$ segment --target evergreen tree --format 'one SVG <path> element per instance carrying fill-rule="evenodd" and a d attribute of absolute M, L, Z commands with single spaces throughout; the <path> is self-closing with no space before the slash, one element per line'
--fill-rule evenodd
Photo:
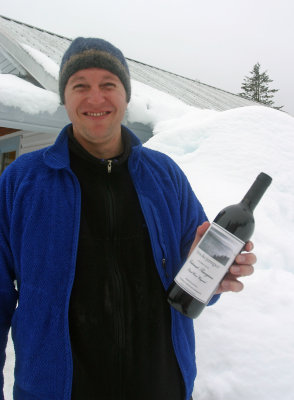
<path fill-rule="evenodd" d="M 260 103 L 267 105 L 276 109 L 280 110 L 283 106 L 279 107 L 273 107 L 274 103 L 273 99 L 274 95 L 279 89 L 270 89 L 269 84 L 274 81 L 270 79 L 266 71 L 260 73 L 260 64 L 256 63 L 253 68 L 250 72 L 251 76 L 250 77 L 246 76 L 241 86 L 242 91 L 239 95 L 250 100 L 253 100 Z"/>

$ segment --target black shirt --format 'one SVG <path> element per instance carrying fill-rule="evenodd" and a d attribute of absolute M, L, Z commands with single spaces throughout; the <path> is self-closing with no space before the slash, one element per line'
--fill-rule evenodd
<path fill-rule="evenodd" d="M 185 396 L 181 373 L 174 352 L 171 337 L 171 323 L 170 308 L 166 300 L 166 295 L 155 266 L 148 230 L 141 209 L 138 197 L 129 174 L 127 160 L 131 149 L 128 134 L 123 131 L 124 153 L 116 159 L 111 160 L 111 173 L 108 168 L 109 160 L 99 160 L 87 153 L 74 138 L 70 128 L 69 133 L 69 143 L 71 167 L 78 179 L 81 187 L 81 214 L 80 231 L 75 278 L 70 301 L 69 322 L 73 361 L 72 400 L 183 400 Z"/>

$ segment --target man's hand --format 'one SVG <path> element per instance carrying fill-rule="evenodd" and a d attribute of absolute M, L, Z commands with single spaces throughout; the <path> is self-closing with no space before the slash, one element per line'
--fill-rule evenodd
<path fill-rule="evenodd" d="M 242 290 L 244 286 L 243 283 L 238 280 L 238 278 L 246 276 L 253 274 L 254 270 L 253 264 L 255 264 L 257 260 L 255 254 L 250 252 L 253 250 L 253 243 L 250 241 L 245 244 L 244 251 L 249 253 L 242 253 L 237 256 L 234 263 L 230 268 L 228 272 L 220 284 L 216 293 L 217 294 L 222 293 L 228 291 L 238 292 Z"/>
<path fill-rule="evenodd" d="M 254 265 L 257 260 L 255 254 L 250 252 L 253 250 L 253 243 L 250 241 L 246 243 L 243 251 L 248 253 L 242 253 L 237 256 L 233 265 L 232 265 L 220 284 L 216 292 L 218 294 L 229 291 L 238 292 L 242 290 L 244 286 L 243 283 L 238 280 L 238 278 L 251 275 L 254 271 L 253 263 Z M 196 246 L 210 225 L 209 221 L 204 223 L 198 227 L 195 238 L 190 250 L 190 254 Z"/>

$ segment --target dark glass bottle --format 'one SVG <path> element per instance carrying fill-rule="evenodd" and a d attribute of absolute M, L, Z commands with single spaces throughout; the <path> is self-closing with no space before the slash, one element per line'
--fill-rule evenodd
<path fill-rule="evenodd" d="M 176 309 L 188 317 L 195 318 L 201 313 L 217 289 L 221 281 L 238 254 L 242 249 L 253 233 L 255 224 L 254 222 L 253 211 L 272 181 L 271 177 L 264 173 L 260 173 L 253 184 L 240 203 L 226 207 L 219 213 L 180 271 L 168 291 L 168 302 Z"/>

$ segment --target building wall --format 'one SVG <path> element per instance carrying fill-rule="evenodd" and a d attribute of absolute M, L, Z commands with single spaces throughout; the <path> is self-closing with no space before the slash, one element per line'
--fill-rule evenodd
<path fill-rule="evenodd" d="M 20 144 L 21 137 L 18 133 L 17 134 L 13 134 L 8 137 L 4 136 L 0 138 L 0 176 L 4 170 L 12 161 L 19 156 Z"/>
<path fill-rule="evenodd" d="M 53 144 L 58 134 L 46 133 L 26 132 L 26 133 L 22 135 L 22 138 L 20 144 L 20 148 L 19 155 L 34 151 L 48 146 Z"/>
<path fill-rule="evenodd" d="M 41 133 L 22 131 L 18 131 L 13 134 L 0 137 L 0 175 L 7 166 L 19 156 L 26 153 L 43 148 L 52 144 L 53 144 L 58 134 L 48 133 Z"/>

